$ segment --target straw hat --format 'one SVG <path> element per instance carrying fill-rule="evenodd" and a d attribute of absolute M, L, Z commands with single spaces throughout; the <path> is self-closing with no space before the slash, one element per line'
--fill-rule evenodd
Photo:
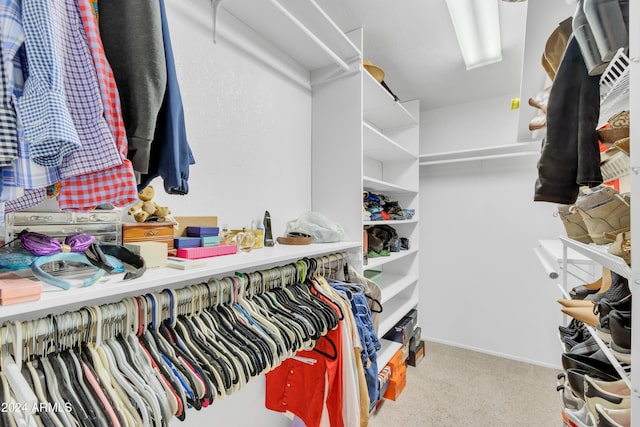
<path fill-rule="evenodd" d="M 364 68 L 380 83 L 384 80 L 385 74 L 384 70 L 374 65 L 369 61 L 364 59 L 363 64 Z"/>

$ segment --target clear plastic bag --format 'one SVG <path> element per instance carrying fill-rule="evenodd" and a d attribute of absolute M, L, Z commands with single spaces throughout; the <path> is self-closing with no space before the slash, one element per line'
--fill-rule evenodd
<path fill-rule="evenodd" d="M 285 234 L 293 232 L 304 233 L 310 235 L 313 243 L 326 243 L 344 241 L 349 241 L 349 238 L 340 225 L 333 222 L 323 215 L 317 212 L 309 211 L 301 215 L 296 219 L 288 221 Z"/>

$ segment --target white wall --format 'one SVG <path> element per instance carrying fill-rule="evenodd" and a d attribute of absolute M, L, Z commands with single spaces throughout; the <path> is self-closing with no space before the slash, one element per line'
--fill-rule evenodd
<path fill-rule="evenodd" d="M 527 157 L 433 166 L 421 168 L 420 193 L 421 239 L 420 322 L 424 336 L 429 339 L 547 366 L 559 366 L 561 350 L 557 336 L 557 327 L 563 320 L 556 299 L 560 297 L 556 284 L 546 276 L 533 251 L 538 239 L 552 239 L 564 233 L 561 221 L 553 215 L 555 205 L 533 202 L 537 155 Z M 512 144 L 516 142 L 517 111 L 510 111 L 508 98 L 495 98 L 481 102 L 421 112 L 421 154 Z"/>
<path fill-rule="evenodd" d="M 154 180 L 158 204 L 170 206 L 173 215 L 218 215 L 219 224 L 228 224 L 232 227 L 249 226 L 252 219 L 262 218 L 265 209 L 270 210 L 275 237 L 283 233 L 287 221 L 310 209 L 311 96 L 310 92 L 221 37 L 213 45 L 210 2 L 184 2 L 169 0 L 167 5 L 172 41 L 185 113 L 188 138 L 197 163 L 190 168 L 189 194 L 185 196 L 166 195 L 160 179 Z"/>
<path fill-rule="evenodd" d="M 185 2 L 169 0 L 167 4 L 173 46 L 184 105 L 188 137 L 197 163 L 190 170 L 190 193 L 185 196 L 165 195 L 160 178 L 154 181 L 158 203 L 169 206 L 175 215 L 218 215 L 219 224 L 228 224 L 233 227 L 249 226 L 251 219 L 261 218 L 265 209 L 269 210 L 273 219 L 274 237 L 282 234 L 287 221 L 310 209 L 311 171 L 311 93 L 264 63 L 238 49 L 228 41 L 219 37 L 216 45 L 212 43 L 209 2 Z M 188 411 L 185 424 L 173 420 L 175 426 L 231 425 L 244 426 L 254 425 L 285 426 L 291 422 L 281 414 L 264 409 L 264 376 L 260 376 L 240 391 L 198 412 L 192 409 Z M 193 20 L 199 14 L 203 20 Z"/>

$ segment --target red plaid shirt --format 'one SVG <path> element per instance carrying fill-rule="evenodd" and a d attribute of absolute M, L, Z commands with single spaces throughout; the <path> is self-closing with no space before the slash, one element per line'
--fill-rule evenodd
<path fill-rule="evenodd" d="M 62 181 L 58 202 L 61 209 L 65 210 L 84 211 L 93 209 L 99 204 L 110 203 L 118 207 L 127 206 L 137 201 L 137 184 L 132 165 L 127 158 L 128 143 L 122 118 L 119 94 L 111 68 L 106 58 L 99 33 L 91 0 L 78 0 L 80 14 L 97 73 L 104 110 L 104 116 L 114 137 L 119 152 L 122 158 L 122 164 L 104 170 L 68 178 Z"/>

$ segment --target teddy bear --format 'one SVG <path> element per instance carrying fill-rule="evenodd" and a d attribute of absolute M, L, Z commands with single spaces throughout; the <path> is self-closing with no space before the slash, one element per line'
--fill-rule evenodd
<path fill-rule="evenodd" d="M 130 207 L 128 211 L 128 214 L 133 216 L 136 222 L 144 222 L 151 217 L 159 217 L 166 221 L 170 221 L 170 211 L 168 207 L 159 205 L 152 200 L 155 195 L 154 187 L 150 185 L 140 191 L 138 194 L 139 201 Z"/>

